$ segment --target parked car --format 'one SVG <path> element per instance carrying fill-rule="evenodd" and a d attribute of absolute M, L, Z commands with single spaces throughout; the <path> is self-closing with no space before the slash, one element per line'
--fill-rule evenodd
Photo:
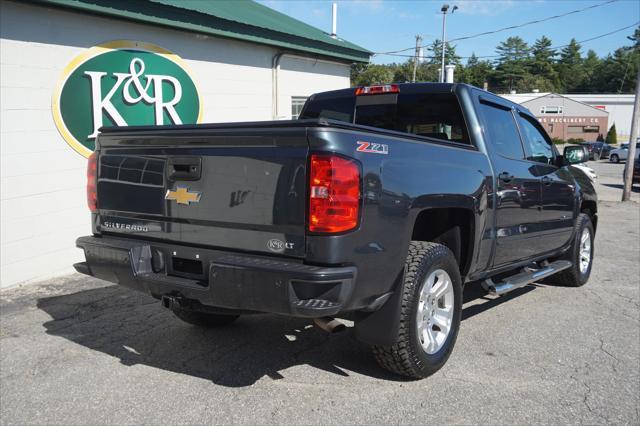
<path fill-rule="evenodd" d="M 590 153 L 590 158 L 596 161 L 600 159 L 605 159 L 609 158 L 612 147 L 608 144 L 604 142 L 594 142 L 592 150 Z"/>
<path fill-rule="evenodd" d="M 79 272 L 150 294 L 183 321 L 200 326 L 225 326 L 242 315 L 263 312 L 313 319 L 321 328 L 331 330 L 340 322 L 331 317 L 347 315 L 354 320 L 355 337 L 370 345 L 380 366 L 407 377 L 424 378 L 441 368 L 452 352 L 461 322 L 464 283 L 477 283 L 498 296 L 544 278 L 569 286 L 583 286 L 590 277 L 597 220 L 597 197 L 590 179 L 579 169 L 571 166 L 589 158 L 584 146 L 567 146 L 561 156 L 534 115 L 522 106 L 468 85 L 423 83 L 352 88 L 311 95 L 297 121 L 102 128 L 88 162 L 87 199 L 92 217 L 92 234 L 76 240 L 87 260 L 73 266 Z M 200 334 L 200 338 L 223 338 L 229 334 Z"/>
<path fill-rule="evenodd" d="M 608 158 L 612 147 L 604 142 L 586 142 L 579 144 L 587 148 L 589 155 L 589 160 L 593 160 L 597 161 L 603 158 Z"/>
<path fill-rule="evenodd" d="M 609 158 L 610 162 L 618 163 L 623 160 L 627 160 L 629 148 L 629 144 L 623 144 L 618 148 L 611 150 Z M 636 143 L 636 157 L 640 156 L 640 143 Z"/>

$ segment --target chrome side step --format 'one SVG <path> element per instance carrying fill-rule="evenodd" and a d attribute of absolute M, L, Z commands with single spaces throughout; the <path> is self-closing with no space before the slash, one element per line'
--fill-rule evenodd
<path fill-rule="evenodd" d="M 495 283 L 490 278 L 483 281 L 482 286 L 491 293 L 497 295 L 501 295 L 534 282 L 547 277 L 572 266 L 571 261 L 559 260 L 548 264 L 538 269 L 529 269 L 515 275 L 511 276 L 500 282 Z"/>

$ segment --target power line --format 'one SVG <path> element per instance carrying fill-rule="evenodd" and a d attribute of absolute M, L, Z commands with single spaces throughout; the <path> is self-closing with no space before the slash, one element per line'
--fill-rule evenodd
<path fill-rule="evenodd" d="M 586 11 L 590 9 L 596 8 L 619 1 L 620 0 L 609 0 L 609 1 L 579 9 L 564 13 L 537 20 L 526 22 L 522 24 L 510 26 L 491 31 L 489 31 L 472 35 L 451 39 L 450 42 L 469 39 L 492 34 L 512 29 L 520 28 L 526 26 L 551 20 Z"/>
<path fill-rule="evenodd" d="M 540 23 L 559 18 L 573 14 L 583 12 L 595 8 L 610 4 L 620 0 L 608 0 L 608 1 L 594 5 L 564 13 L 537 20 L 531 21 L 525 23 L 502 28 L 495 30 L 457 38 L 447 41 L 450 42 L 469 39 L 492 34 L 529 25 Z M 415 48 L 413 46 L 408 48 L 386 52 L 377 52 L 373 55 L 383 55 L 399 53 L 412 50 Z M 428 46 L 422 46 L 423 48 Z"/>
<path fill-rule="evenodd" d="M 611 31 L 607 33 L 586 39 L 578 41 L 575 43 L 582 44 L 598 39 L 620 32 L 635 26 L 640 25 L 640 21 L 633 24 Z M 375 55 L 393 56 L 400 57 L 413 57 L 413 55 L 408 55 L 392 53 L 376 53 Z M 479 59 L 488 58 L 494 58 L 502 56 L 500 55 L 480 55 L 482 56 L 475 55 L 475 57 Z M 570 45 L 570 43 L 565 45 L 553 46 L 549 48 L 555 50 L 561 49 Z M 423 59 L 436 59 L 439 57 L 431 56 L 424 56 Z M 458 58 L 463 59 L 467 59 L 473 56 L 458 56 Z"/>

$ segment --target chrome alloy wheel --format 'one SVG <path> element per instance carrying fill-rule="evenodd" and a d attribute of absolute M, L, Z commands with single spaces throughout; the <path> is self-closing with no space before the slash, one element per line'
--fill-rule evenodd
<path fill-rule="evenodd" d="M 589 229 L 585 228 L 582 233 L 580 240 L 579 259 L 579 266 L 581 274 L 585 274 L 588 270 L 591 260 L 591 254 L 592 246 L 590 233 Z"/>
<path fill-rule="evenodd" d="M 444 344 L 450 332 L 454 313 L 454 294 L 453 285 L 450 277 L 447 272 L 441 269 L 437 269 L 430 274 L 421 285 L 419 303 L 416 316 L 418 336 L 424 351 L 428 354 L 433 354 L 439 351 Z"/>

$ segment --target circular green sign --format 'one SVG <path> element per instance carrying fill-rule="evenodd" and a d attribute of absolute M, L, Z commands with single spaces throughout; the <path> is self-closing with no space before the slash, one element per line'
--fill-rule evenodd
<path fill-rule="evenodd" d="M 172 53 L 157 46 L 139 42 L 116 41 L 94 47 L 75 58 L 64 70 L 53 98 L 53 114 L 57 127 L 68 144 L 79 153 L 86 157 L 94 150 L 98 129 L 103 126 L 194 124 L 200 122 L 202 107 L 196 85 L 188 73 L 182 60 Z"/>

